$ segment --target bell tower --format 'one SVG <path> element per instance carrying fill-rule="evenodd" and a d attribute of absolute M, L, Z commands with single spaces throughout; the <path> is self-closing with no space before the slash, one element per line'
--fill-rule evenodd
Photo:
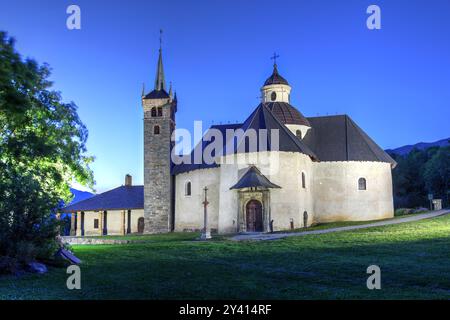
<path fill-rule="evenodd" d="M 177 99 L 172 96 L 172 87 L 167 93 L 163 67 L 162 54 L 162 49 L 160 45 L 154 89 L 145 95 L 145 88 L 143 88 L 142 95 L 142 105 L 144 113 L 144 220 L 145 222 L 144 233 L 163 233 L 173 231 L 174 213 L 174 178 L 171 173 L 172 162 L 171 161 L 171 150 L 173 146 L 171 139 L 172 132 L 175 128 L 175 115 L 177 107 Z"/>

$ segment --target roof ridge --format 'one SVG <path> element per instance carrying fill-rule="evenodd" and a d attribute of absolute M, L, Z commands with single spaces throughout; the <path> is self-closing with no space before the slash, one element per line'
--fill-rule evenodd
<path fill-rule="evenodd" d="M 263 106 L 270 114 L 277 123 L 293 142 L 295 143 L 302 153 L 304 153 L 315 159 L 319 160 L 319 159 L 315 154 L 308 146 L 298 139 L 297 138 L 279 119 L 275 116 L 267 106 L 263 105 Z"/>
<path fill-rule="evenodd" d="M 350 123 L 354 128 L 363 138 L 364 143 L 366 144 L 370 151 L 375 157 L 376 158 L 380 160 L 391 160 L 395 163 L 397 163 L 389 155 L 370 138 L 370 136 L 363 131 L 348 115 L 345 115 L 346 119 L 346 122 L 348 119 Z M 380 156 L 373 149 L 374 147 L 380 149 L 377 151 L 381 151 L 383 156 L 386 158 L 384 159 L 380 159 Z M 387 161 L 387 162 L 391 162 L 392 163 L 391 161 Z"/>
<path fill-rule="evenodd" d="M 117 187 L 106 191 L 99 194 L 94 194 L 93 196 L 74 203 L 72 203 L 68 205 L 61 209 L 65 209 L 70 207 L 74 205 L 84 204 L 86 202 L 92 201 L 93 199 L 107 194 L 121 188 L 126 187 L 143 187 L 143 185 L 136 185 L 128 186 L 122 185 Z"/>

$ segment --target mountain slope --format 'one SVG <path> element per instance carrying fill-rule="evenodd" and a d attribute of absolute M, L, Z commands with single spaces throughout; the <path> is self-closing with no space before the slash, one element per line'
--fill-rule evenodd
<path fill-rule="evenodd" d="M 392 154 L 393 153 L 401 155 L 405 155 L 412 151 L 414 148 L 421 150 L 428 149 L 428 148 L 437 146 L 441 147 L 450 145 L 449 140 L 450 142 L 450 138 L 446 138 L 448 139 L 443 139 L 438 141 L 427 143 L 422 142 L 412 145 L 407 145 L 393 149 L 389 149 L 385 150 L 387 152 Z"/>

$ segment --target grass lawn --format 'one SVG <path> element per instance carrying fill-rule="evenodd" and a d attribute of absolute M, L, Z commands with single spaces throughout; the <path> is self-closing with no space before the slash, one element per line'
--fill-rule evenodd
<path fill-rule="evenodd" d="M 82 279 L 82 290 L 69 291 L 65 286 L 67 275 L 64 269 L 52 268 L 48 274 L 17 277 L 7 276 L 0 277 L 0 299 L 229 299 L 421 299 L 450 298 L 450 215 L 437 218 L 395 225 L 344 232 L 288 238 L 274 241 L 250 242 L 235 242 L 220 238 L 210 242 L 191 241 L 199 234 L 178 233 L 165 235 L 143 236 L 148 242 L 123 245 L 106 245 L 74 246 L 75 253 L 85 262 L 81 265 Z M 381 267 L 382 290 L 367 290 L 366 285 L 366 268 L 373 263 Z"/>
<path fill-rule="evenodd" d="M 328 229 L 342 227 L 368 224 L 385 221 L 396 220 L 402 218 L 411 217 L 424 214 L 430 212 L 422 212 L 418 213 L 414 213 L 405 215 L 394 216 L 393 218 L 381 219 L 377 220 L 357 221 L 348 221 L 334 222 L 314 224 L 306 229 L 302 228 L 298 228 L 281 231 L 273 232 L 276 233 L 285 233 L 311 231 Z"/>

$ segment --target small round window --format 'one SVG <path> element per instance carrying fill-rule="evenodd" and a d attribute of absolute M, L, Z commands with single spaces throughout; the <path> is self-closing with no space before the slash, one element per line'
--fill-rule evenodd
<path fill-rule="evenodd" d="M 272 92 L 271 95 L 271 100 L 274 101 L 275 101 L 277 96 L 276 93 L 277 92 Z"/>

